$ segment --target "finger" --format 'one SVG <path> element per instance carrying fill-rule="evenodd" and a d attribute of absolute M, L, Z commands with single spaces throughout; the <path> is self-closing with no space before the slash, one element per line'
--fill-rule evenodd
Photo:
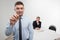
<path fill-rule="evenodd" d="M 19 18 L 19 15 L 18 14 L 14 15 L 17 17 L 15 18 Z"/>
<path fill-rule="evenodd" d="M 16 15 L 13 15 L 14 18 L 17 18 Z"/>
<path fill-rule="evenodd" d="M 17 19 L 15 17 L 11 17 L 10 20 L 15 21 Z"/>
<path fill-rule="evenodd" d="M 14 15 L 13 15 L 16 19 L 20 18 L 18 17 L 20 16 L 16 14 Z"/>

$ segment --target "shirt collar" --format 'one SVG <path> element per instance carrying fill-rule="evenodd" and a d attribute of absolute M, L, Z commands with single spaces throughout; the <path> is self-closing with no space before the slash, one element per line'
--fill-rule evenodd
<path fill-rule="evenodd" d="M 21 19 L 25 18 L 24 17 L 24 16 L 25 15 L 21 16 Z"/>

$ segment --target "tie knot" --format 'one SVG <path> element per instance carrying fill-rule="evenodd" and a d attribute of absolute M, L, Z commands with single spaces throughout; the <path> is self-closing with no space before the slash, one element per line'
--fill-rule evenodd
<path fill-rule="evenodd" d="M 22 19 L 20 15 L 19 19 Z"/>

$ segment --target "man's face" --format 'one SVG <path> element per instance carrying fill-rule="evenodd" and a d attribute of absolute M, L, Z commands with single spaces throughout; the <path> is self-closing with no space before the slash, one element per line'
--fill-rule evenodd
<path fill-rule="evenodd" d="M 16 13 L 20 16 L 22 16 L 24 11 L 24 6 L 22 5 L 16 5 L 14 9 Z"/>

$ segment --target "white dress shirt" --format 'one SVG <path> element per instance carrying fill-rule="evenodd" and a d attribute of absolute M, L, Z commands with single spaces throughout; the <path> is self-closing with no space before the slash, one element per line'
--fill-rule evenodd
<path fill-rule="evenodd" d="M 22 16 L 21 22 L 22 26 L 22 40 L 27 40 L 29 37 L 29 40 L 32 40 L 33 38 L 33 27 L 32 23 L 28 17 Z M 13 27 L 13 29 L 10 25 L 10 24 L 9 22 L 6 28 L 5 34 L 8 36 L 13 32 L 14 34 L 14 40 L 19 40 L 19 20 L 18 20 Z"/>

